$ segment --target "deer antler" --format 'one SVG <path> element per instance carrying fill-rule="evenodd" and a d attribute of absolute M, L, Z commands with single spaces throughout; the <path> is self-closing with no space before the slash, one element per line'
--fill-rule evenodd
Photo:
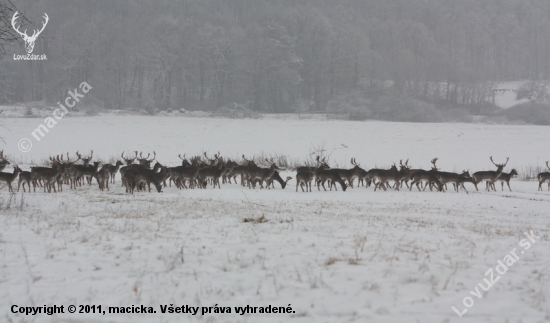
<path fill-rule="evenodd" d="M 156 153 L 154 150 L 154 155 L 152 159 L 150 160 L 152 161 L 156 159 Z M 148 157 L 149 157 L 149 156 L 148 155 Z"/>
<path fill-rule="evenodd" d="M 93 150 L 91 150 L 90 160 L 91 159 L 93 158 Z"/>
<path fill-rule="evenodd" d="M 493 164 L 498 168 L 504 168 L 507 164 L 509 160 L 509 157 L 507 157 L 507 159 L 505 163 L 503 164 L 496 164 L 493 160 L 491 155 L 490 159 Z"/>
<path fill-rule="evenodd" d="M 549 170 L 550 170 L 550 168 L 549 161 L 546 161 L 546 165 Z"/>
<path fill-rule="evenodd" d="M 433 158 L 431 162 L 433 165 L 433 167 L 436 171 L 437 169 L 436 163 L 438 159 L 438 158 L 434 158 L 434 160 Z"/>
<path fill-rule="evenodd" d="M 178 154 L 178 156 L 181 160 L 185 160 L 185 158 L 180 155 L 182 154 Z M 185 156 L 185 155 L 184 154 L 184 156 Z"/>
<path fill-rule="evenodd" d="M 409 159 L 407 159 L 405 163 L 405 166 L 408 166 L 408 163 Z"/>

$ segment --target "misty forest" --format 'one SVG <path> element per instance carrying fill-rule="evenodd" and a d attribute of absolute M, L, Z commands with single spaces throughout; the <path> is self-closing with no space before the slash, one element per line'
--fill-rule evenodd
<path fill-rule="evenodd" d="M 404 121 L 423 121 L 466 120 L 470 114 L 507 114 L 509 118 L 538 123 L 550 122 L 547 102 L 550 71 L 550 2 L 543 0 L 465 0 L 460 2 L 445 0 L 300 0 L 270 0 L 100 1 L 42 1 L 7 3 L 2 26 L 3 34 L 10 33 L 13 10 L 20 10 L 23 14 L 21 30 L 41 25 L 41 16 L 49 12 L 50 22 L 36 42 L 35 53 L 45 53 L 48 60 L 19 62 L 12 59 L 13 53 L 25 53 L 20 36 L 4 46 L 0 72 L 0 101 L 4 104 L 42 101 L 46 105 L 53 105 L 84 80 L 93 86 L 95 91 L 85 98 L 85 106 L 95 110 L 138 109 L 153 113 L 164 110 L 215 111 L 238 108 L 261 113 L 325 112 L 346 114 L 353 119 L 374 119 Z M 516 96 L 530 101 L 505 112 L 494 105 L 494 96 L 500 82 L 525 80 Z"/>

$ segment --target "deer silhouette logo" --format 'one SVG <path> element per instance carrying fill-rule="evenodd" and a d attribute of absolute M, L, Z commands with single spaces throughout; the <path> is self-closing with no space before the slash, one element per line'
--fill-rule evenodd
<path fill-rule="evenodd" d="M 16 21 L 19 17 L 18 15 L 18 11 L 16 11 L 12 19 L 12 25 L 15 31 L 19 34 L 20 34 L 23 39 L 25 43 L 25 47 L 28 54 L 32 53 L 34 49 L 35 42 L 38 37 L 44 29 L 47 24 L 49 20 L 49 16 L 45 13 L 43 18 L 45 18 L 45 21 L 43 23 L 42 29 L 38 30 L 34 30 L 32 36 L 28 36 L 26 32 L 27 30 L 26 28 L 24 32 L 19 32 L 19 27 L 16 26 Z"/>

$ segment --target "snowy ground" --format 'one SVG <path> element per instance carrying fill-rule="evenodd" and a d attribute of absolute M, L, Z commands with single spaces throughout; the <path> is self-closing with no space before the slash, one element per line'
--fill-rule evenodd
<path fill-rule="evenodd" d="M 96 186 L 54 194 L 9 194 L 4 186 L 0 191 L 0 321 L 13 322 L 459 322 L 542 322 L 550 319 L 549 283 L 550 247 L 548 243 L 550 191 L 537 192 L 537 183 L 512 181 L 513 192 L 477 192 L 469 185 L 470 194 L 405 191 L 374 192 L 364 187 L 335 192 L 295 193 L 294 181 L 284 190 L 248 190 L 236 185 L 222 185 L 222 189 L 188 190 L 165 188 L 163 193 L 125 194 L 118 177 L 110 192 L 100 192 Z M 27 155 L 18 151 L 16 144 L 39 124 L 40 119 L 10 119 L 9 132 L 4 133 L 6 153 L 19 160 L 38 160 L 55 153 L 94 150 L 99 157 L 119 155 L 122 150 L 156 151 L 159 162 L 176 165 L 178 153 L 196 154 L 203 150 L 225 154 L 281 153 L 297 159 L 306 159 L 312 146 L 324 145 L 335 161 L 345 165 L 353 155 L 365 168 L 386 165 L 407 157 L 414 167 L 428 167 L 430 158 L 439 157 L 442 169 L 493 169 L 487 156 L 492 155 L 498 163 L 510 157 L 508 168 L 524 165 L 540 165 L 550 157 L 539 147 L 546 147 L 549 127 L 321 121 L 288 119 L 236 120 L 191 118 L 97 117 L 62 119 Z M 157 314 L 68 314 L 27 316 L 10 312 L 12 306 L 66 305 L 101 305 L 104 310 L 109 306 L 151 305 Z M 232 314 L 161 314 L 160 305 L 231 306 Z M 514 248 L 519 258 L 486 293 L 480 287 L 481 299 L 476 296 L 488 268 L 495 268 Z M 295 314 L 235 314 L 234 306 L 286 306 L 290 303 Z M 526 251 L 519 243 L 531 229 L 539 237 Z M 461 319 L 450 307 L 464 311 L 463 298 L 471 297 L 474 303 Z M 268 222 L 244 222 L 264 217 Z"/>

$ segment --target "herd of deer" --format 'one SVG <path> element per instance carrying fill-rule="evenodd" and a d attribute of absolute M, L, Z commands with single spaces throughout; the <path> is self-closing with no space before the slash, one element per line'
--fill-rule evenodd
<path fill-rule="evenodd" d="M 150 153 L 145 157 L 136 151 L 134 157 L 121 155 L 123 162 L 119 160 L 114 164 L 103 164 L 101 168 L 98 161 L 92 162 L 93 150 L 86 158 L 77 151 L 76 158 L 71 159 L 69 154 L 50 157 L 51 167 L 31 167 L 31 171 L 23 171 L 16 164 L 12 173 L 1 172 L 10 162 L 0 150 L 0 182 L 6 182 L 10 192 L 14 192 L 12 183 L 19 178 L 17 192 L 22 186 L 25 193 L 25 183 L 30 193 L 32 184 L 34 192 L 37 186 L 43 187 L 44 192 L 61 191 L 63 184 L 69 184 L 72 190 L 86 183 L 91 186 L 95 177 L 101 191 L 109 188 L 109 183 L 115 183 L 115 175 L 119 172 L 127 193 L 132 193 L 136 190 L 151 190 L 152 183 L 159 193 L 163 187 L 174 185 L 178 188 L 206 188 L 208 184 L 221 189 L 220 183 L 237 183 L 237 176 L 240 176 L 240 185 L 252 188 L 274 187 L 274 182 L 278 182 L 284 190 L 292 177 L 282 178 L 279 173 L 282 169 L 272 160 L 265 159 L 269 167 L 260 167 L 254 159 L 246 159 L 243 154 L 243 163 L 238 163 L 222 156 L 218 153 L 211 158 L 205 153 L 188 159 L 184 156 L 178 155 L 182 162 L 181 166 L 167 168 L 158 162 L 151 168 L 152 163 L 156 160 L 156 152 L 151 159 Z M 431 170 L 413 169 L 408 164 L 408 160 L 399 163 L 399 169 L 395 163 L 390 169 L 376 169 L 364 170 L 353 157 L 350 162 L 355 166 L 350 169 L 331 168 L 325 159 L 317 156 L 315 166 L 304 166 L 296 168 L 296 192 L 300 186 L 302 192 L 310 192 L 313 181 L 320 191 L 321 185 L 326 192 L 325 184 L 337 190 L 336 184 L 340 185 L 343 191 L 352 186 L 357 178 L 358 184 L 369 187 L 374 184 L 374 190 L 393 188 L 397 191 L 405 185 L 411 191 L 414 186 L 423 191 L 427 188 L 445 192 L 448 184 L 452 184 L 457 193 L 461 188 L 468 193 L 463 183 L 472 183 L 478 191 L 478 183 L 486 182 L 486 190 L 495 190 L 495 183 L 500 182 L 503 191 L 505 182 L 510 190 L 510 179 L 518 174 L 514 168 L 508 173 L 503 171 L 509 159 L 503 164 L 496 164 L 490 156 L 491 161 L 496 167 L 496 171 L 479 171 L 470 175 L 467 170 L 460 174 L 440 171 L 436 165 L 438 158 L 433 158 Z M 547 183 L 550 191 L 550 172 L 538 173 L 539 190 L 542 190 L 542 184 Z M 550 169 L 549 161 L 545 164 Z"/>

